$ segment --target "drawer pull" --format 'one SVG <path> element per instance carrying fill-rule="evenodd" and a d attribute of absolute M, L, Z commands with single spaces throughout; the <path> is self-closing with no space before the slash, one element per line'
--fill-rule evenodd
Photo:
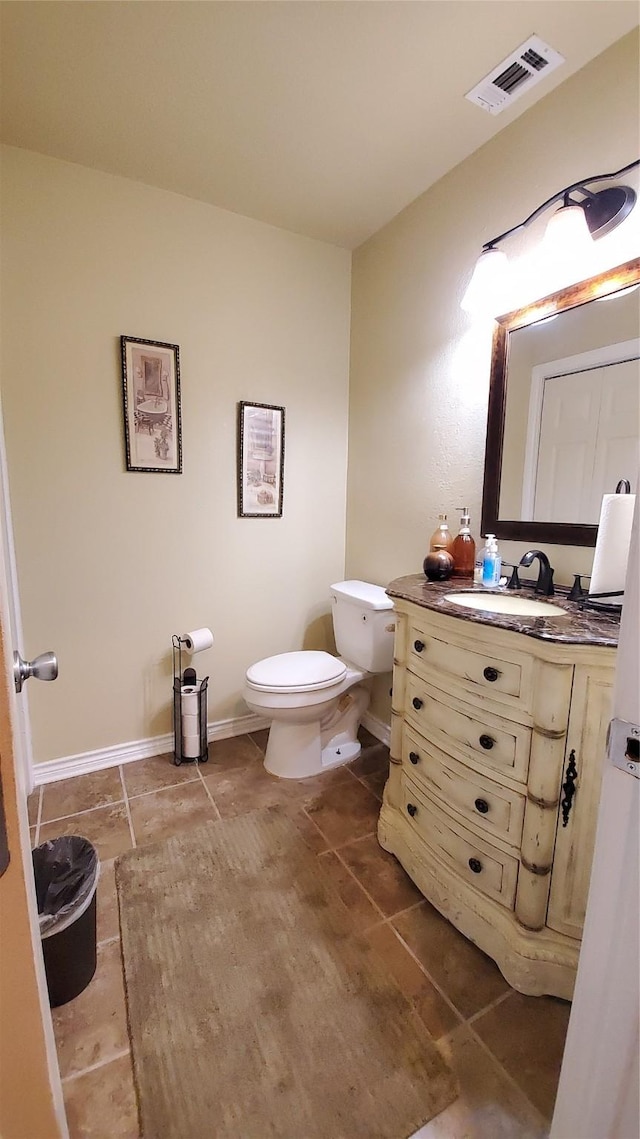
<path fill-rule="evenodd" d="M 481 872 L 483 868 L 481 863 L 479 859 L 473 857 L 469 859 L 468 864 L 472 872 L 477 874 Z"/>
<path fill-rule="evenodd" d="M 418 807 L 410 802 L 407 806 L 407 811 L 410 816 L 413 817 L 417 814 Z"/>
<path fill-rule="evenodd" d="M 484 734 L 479 737 L 479 742 L 481 747 L 485 750 L 491 750 L 496 742 L 492 737 L 486 734 Z"/>
<path fill-rule="evenodd" d="M 412 751 L 409 754 L 409 760 L 413 765 L 417 765 L 420 759 L 419 753 Z"/>
<path fill-rule="evenodd" d="M 420 710 L 423 706 L 424 702 L 420 697 L 414 697 L 412 701 L 413 706 L 416 710 Z"/>
<path fill-rule="evenodd" d="M 425 648 L 425 643 L 419 639 L 414 642 L 414 648 L 417 653 L 422 653 Z"/>
<path fill-rule="evenodd" d="M 501 674 L 499 670 L 491 666 L 487 666 L 483 671 L 484 678 L 489 682 L 495 682 L 499 678 Z"/>
<path fill-rule="evenodd" d="M 477 811 L 482 814 L 487 814 L 489 810 L 489 805 L 487 801 L 481 798 L 477 798 L 474 805 Z"/>

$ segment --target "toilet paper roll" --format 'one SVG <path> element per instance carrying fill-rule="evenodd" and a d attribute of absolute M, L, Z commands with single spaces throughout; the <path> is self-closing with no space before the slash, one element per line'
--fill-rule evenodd
<path fill-rule="evenodd" d="M 182 755 L 186 758 L 195 758 L 199 756 L 200 752 L 200 738 L 199 734 L 193 735 L 183 736 L 182 741 Z"/>
<path fill-rule="evenodd" d="M 188 736 L 199 735 L 199 718 L 198 714 L 185 714 L 183 713 L 181 718 L 182 736 Z"/>
<path fill-rule="evenodd" d="M 199 686 L 183 686 L 181 688 L 181 715 L 197 715 L 199 708 Z"/>
<path fill-rule="evenodd" d="M 198 653 L 211 647 L 213 643 L 213 634 L 209 628 L 201 628 L 182 634 L 181 640 L 186 644 L 187 651 L 192 654 Z"/>
<path fill-rule="evenodd" d="M 631 494 L 609 494 L 603 496 L 600 518 L 599 522 L 589 594 L 619 591 L 624 590 L 631 535 L 632 523 L 636 496 Z M 620 605 L 622 598 L 614 597 L 609 599 L 600 599 L 603 604 Z"/>

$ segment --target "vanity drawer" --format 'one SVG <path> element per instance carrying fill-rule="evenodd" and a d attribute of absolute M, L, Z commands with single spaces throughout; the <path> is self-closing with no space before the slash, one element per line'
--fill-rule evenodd
<path fill-rule="evenodd" d="M 407 667 L 421 675 L 429 682 L 441 683 L 449 677 L 472 696 L 485 697 L 505 706 L 525 713 L 530 710 L 532 699 L 532 659 L 525 654 L 502 649 L 495 653 L 488 645 L 485 650 L 482 645 L 471 648 L 463 641 L 457 643 L 433 635 L 429 622 L 413 621 L 409 626 L 407 645 Z"/>
<path fill-rule="evenodd" d="M 498 784 L 486 775 L 459 762 L 433 746 L 416 732 L 405 726 L 402 751 L 402 764 L 407 774 L 416 786 L 447 808 L 456 812 L 481 835 L 504 841 L 515 847 L 519 846 L 522 833 L 526 799 L 524 795 Z"/>
<path fill-rule="evenodd" d="M 518 860 L 491 845 L 448 817 L 416 787 L 412 781 L 403 775 L 402 784 L 402 810 L 410 825 L 441 860 L 446 865 L 484 894 L 493 898 L 510 910 L 514 907 L 518 870 Z"/>
<path fill-rule="evenodd" d="M 432 742 L 448 754 L 468 765 L 501 772 L 520 782 L 526 782 L 530 752 L 531 730 L 527 727 L 476 708 L 427 685 L 418 677 L 407 672 L 405 711 L 407 720 Z"/>

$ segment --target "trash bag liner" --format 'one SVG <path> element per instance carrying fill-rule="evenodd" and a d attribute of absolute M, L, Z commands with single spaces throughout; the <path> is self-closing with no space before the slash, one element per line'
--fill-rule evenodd
<path fill-rule="evenodd" d="M 99 862 L 96 850 L 87 840 L 79 836 L 64 836 L 44 842 L 32 851 L 40 932 L 41 937 L 48 937 L 60 931 L 79 917 L 90 902 L 96 887 L 99 871 Z"/>

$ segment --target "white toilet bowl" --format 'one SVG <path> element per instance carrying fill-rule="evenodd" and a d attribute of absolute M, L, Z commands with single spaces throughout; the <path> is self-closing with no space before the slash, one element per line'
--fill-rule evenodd
<path fill-rule="evenodd" d="M 272 720 L 265 757 L 265 769 L 282 778 L 304 778 L 356 758 L 360 751 L 357 733 L 359 722 L 369 702 L 369 691 L 361 683 L 368 674 L 325 652 L 304 651 L 280 654 L 258 662 L 247 671 L 244 698 L 251 711 Z"/>
<path fill-rule="evenodd" d="M 285 778 L 305 778 L 356 758 L 361 750 L 357 735 L 359 725 L 370 699 L 369 680 L 375 674 L 390 672 L 393 665 L 393 632 L 392 603 L 382 587 L 355 580 L 332 584 L 332 618 L 339 657 L 320 651 L 288 652 L 259 661 L 248 669 L 243 693 L 245 701 L 252 711 L 272 720 L 265 758 L 265 768 L 273 774 Z"/>

